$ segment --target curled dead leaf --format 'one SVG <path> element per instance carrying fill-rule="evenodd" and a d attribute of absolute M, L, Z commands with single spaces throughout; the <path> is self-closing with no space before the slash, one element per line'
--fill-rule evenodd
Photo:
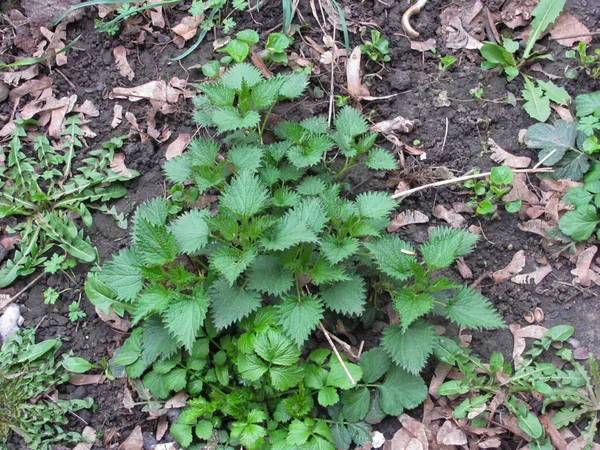
<path fill-rule="evenodd" d="M 414 130 L 415 127 L 413 122 L 401 116 L 398 116 L 392 119 L 379 122 L 370 126 L 370 130 L 374 132 L 379 132 L 384 134 L 388 134 L 394 132 L 399 132 L 407 134 Z"/>
<path fill-rule="evenodd" d="M 449 210 L 442 205 L 437 205 L 433 211 L 433 215 L 437 218 L 445 221 L 455 228 L 462 228 L 466 225 L 466 220 L 459 214 L 453 211 Z"/>
<path fill-rule="evenodd" d="M 536 285 L 540 283 L 548 274 L 552 272 L 552 267 L 548 264 L 549 265 L 542 266 L 532 272 L 525 274 L 518 275 L 511 278 L 511 281 L 518 284 L 529 284 L 532 282 Z"/>
<path fill-rule="evenodd" d="M 597 250 L 597 246 L 590 246 L 580 253 L 577 259 L 576 266 L 574 273 L 577 277 L 577 281 L 583 286 L 588 287 L 591 285 L 590 272 L 590 268 Z"/>
<path fill-rule="evenodd" d="M 127 438 L 126 440 L 122 442 L 118 449 L 119 450 L 143 450 L 143 438 L 141 428 L 141 426 L 137 425 Z"/>
<path fill-rule="evenodd" d="M 127 78 L 130 80 L 134 79 L 135 74 L 129 63 L 127 59 L 127 51 L 123 45 L 113 48 L 113 55 L 115 59 L 115 62 L 117 69 L 122 76 Z"/>
<path fill-rule="evenodd" d="M 489 138 L 488 141 L 489 148 L 491 152 L 490 158 L 497 163 L 505 165 L 509 167 L 517 169 L 522 168 L 527 168 L 531 163 L 531 158 L 527 157 L 522 157 L 516 156 L 510 153 L 502 148 L 491 138 Z"/>
<path fill-rule="evenodd" d="M 412 224 L 421 223 L 426 223 L 430 220 L 425 214 L 417 210 L 408 210 L 402 212 L 395 217 L 387 228 L 387 232 L 393 232 L 404 226 Z"/>
<path fill-rule="evenodd" d="M 516 252 L 510 262 L 505 268 L 498 270 L 493 273 L 491 277 L 495 284 L 505 281 L 516 275 L 520 273 L 524 267 L 526 262 L 526 256 L 524 251 L 522 250 Z"/>
<path fill-rule="evenodd" d="M 70 373 L 69 376 L 69 383 L 76 386 L 92 385 L 101 384 L 106 381 L 106 376 L 102 375 L 103 374 L 93 375 L 80 374 Z"/>
<path fill-rule="evenodd" d="M 119 104 L 115 104 L 113 108 L 113 118 L 111 122 L 111 128 L 116 128 L 122 121 L 122 117 L 123 107 Z"/>
<path fill-rule="evenodd" d="M 469 266 L 465 262 L 463 257 L 461 257 L 456 260 L 458 270 L 463 279 L 471 279 L 473 278 L 473 274 Z"/>
<path fill-rule="evenodd" d="M 429 39 L 425 41 L 415 41 L 411 40 L 410 42 L 410 46 L 412 50 L 414 50 L 422 52 L 426 52 L 436 48 L 436 40 L 432 38 Z"/>
<path fill-rule="evenodd" d="M 185 149 L 188 145 L 191 139 L 191 135 L 186 133 L 181 133 L 167 148 L 165 153 L 165 157 L 168 161 L 173 158 L 182 154 Z"/>
<path fill-rule="evenodd" d="M 125 155 L 122 153 L 115 153 L 112 161 L 109 166 L 111 170 L 117 174 L 122 176 L 126 178 L 133 178 L 133 173 L 126 167 L 125 162 Z"/>
<path fill-rule="evenodd" d="M 587 44 L 590 44 L 592 40 L 592 36 L 588 27 L 586 26 L 570 13 L 563 11 L 559 16 L 551 27 L 550 32 L 551 37 L 557 41 L 561 45 L 569 47 L 573 46 L 577 42 L 583 42 Z"/>

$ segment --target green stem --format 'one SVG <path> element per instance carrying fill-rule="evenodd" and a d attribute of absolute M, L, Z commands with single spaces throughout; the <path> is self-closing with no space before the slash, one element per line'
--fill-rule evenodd
<path fill-rule="evenodd" d="M 261 144 L 263 144 L 263 136 L 266 125 L 269 118 L 276 103 L 276 102 L 272 104 L 264 118 L 263 122 L 260 128 L 259 129 L 259 133 Z"/>

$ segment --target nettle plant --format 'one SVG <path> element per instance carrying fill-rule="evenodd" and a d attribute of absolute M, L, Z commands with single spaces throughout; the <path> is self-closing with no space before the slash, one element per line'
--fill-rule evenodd
<path fill-rule="evenodd" d="M 133 221 L 132 244 L 104 264 L 86 283 L 87 297 L 102 311 L 130 312 L 134 324 L 140 324 L 110 362 L 114 373 L 141 379 L 156 399 L 165 399 L 184 388 L 192 396 L 171 432 L 183 446 L 190 446 L 196 436 L 205 446 L 208 441 L 218 448 L 241 445 L 249 449 L 349 448 L 352 443 L 361 445 L 370 439 L 369 424 L 420 405 L 428 391 L 419 374 L 439 340 L 426 316 L 438 314 L 464 327 L 497 328 L 504 324 L 489 302 L 473 290 L 436 275 L 436 271 L 450 266 L 455 259 L 471 252 L 478 236 L 462 230 L 438 228 L 431 231 L 429 241 L 417 249 L 384 230 L 397 203 L 384 192 L 365 192 L 352 199 L 345 198 L 328 151 L 341 153 L 353 165 L 386 151 L 371 148 L 375 140 L 358 112 L 348 107 L 337 113 L 334 130 L 327 130 L 325 119 L 313 118 L 300 122 L 281 121 L 274 132 L 281 141 L 263 145 L 259 111 L 269 111 L 280 97 L 290 97 L 287 80 L 304 81 L 302 88 L 294 87 L 295 97 L 301 94 L 306 82 L 296 74 L 265 81 L 246 66 L 226 75 L 218 85 L 201 86 L 199 118 L 205 123 L 216 124 L 219 132 L 232 131 L 222 142 L 194 139 L 186 153 L 165 163 L 164 173 L 172 184 L 170 199 L 157 198 L 138 207 Z M 368 324 L 390 296 L 401 320 L 385 330 L 380 346 L 364 353 L 358 362 L 318 347 L 316 331 L 342 320 L 361 318 Z M 194 208 L 194 201 L 208 191 L 218 194 L 218 208 Z M 265 103 L 266 85 L 277 87 Z M 231 73 L 245 73 L 235 84 Z M 213 105 L 214 99 L 227 99 L 224 105 Z M 246 126 L 228 117 L 240 117 Z"/>
<path fill-rule="evenodd" d="M 61 442 L 77 442 L 82 440 L 81 434 L 74 432 L 66 432 L 61 426 L 68 423 L 68 415 L 80 410 L 92 407 L 94 401 L 90 398 L 66 400 L 62 399 L 54 400 L 48 394 L 55 387 L 68 381 L 70 375 L 61 368 L 55 359 L 62 342 L 57 339 L 50 339 L 35 344 L 34 328 L 18 331 L 6 340 L 0 352 L 0 446 L 4 446 L 11 432 L 18 433 L 30 449 L 51 450 L 54 444 Z"/>
<path fill-rule="evenodd" d="M 25 127 L 37 125 L 35 120 L 17 121 L 7 151 L 7 164 L 0 168 L 0 217 L 19 216 L 23 218 L 12 231 L 20 234 L 21 242 L 17 245 L 12 259 L 6 262 L 0 270 L 0 288 L 10 285 L 17 277 L 30 274 L 47 259 L 45 255 L 55 244 L 78 261 L 93 262 L 97 257 L 97 251 L 69 214 L 77 214 L 86 227 L 91 227 L 93 221 L 90 209 L 95 209 L 113 216 L 122 222 L 124 218 L 113 208 L 109 209 L 105 203 L 112 199 L 125 196 L 126 188 L 118 182 L 130 179 L 112 172 L 109 167 L 115 151 L 123 145 L 123 138 L 115 138 L 103 144 L 102 149 L 92 150 L 75 172 L 74 165 L 77 151 L 84 147 L 81 138 L 84 133 L 79 126 L 82 122 L 76 115 L 66 119 L 61 149 L 57 151 L 44 134 L 35 136 L 32 143 L 28 141 Z M 133 176 L 140 175 L 132 170 Z"/>

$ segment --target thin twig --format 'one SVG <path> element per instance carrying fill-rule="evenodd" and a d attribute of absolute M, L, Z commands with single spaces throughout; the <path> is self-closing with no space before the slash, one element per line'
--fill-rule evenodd
<path fill-rule="evenodd" d="M 425 185 L 392 195 L 392 199 L 401 199 L 423 190 L 435 187 L 440 187 L 460 183 L 472 179 L 479 178 L 483 178 L 491 175 L 491 172 L 485 172 L 487 173 L 473 174 L 441 181 Z M 516 169 L 512 171 L 515 173 L 549 173 L 555 171 L 551 168 L 539 168 L 537 169 Z"/>
<path fill-rule="evenodd" d="M 319 326 L 326 338 L 328 342 L 335 354 L 338 360 L 352 384 L 352 385 L 356 385 L 358 383 L 354 379 L 352 375 L 349 371 L 339 352 L 335 346 L 329 334 L 321 322 L 319 322 Z"/>
<path fill-rule="evenodd" d="M 600 31 L 595 31 L 597 32 L 580 33 L 572 35 L 562 36 L 555 36 L 557 37 L 552 36 L 548 39 L 552 40 L 556 40 L 573 39 L 581 37 L 593 36 L 600 35 Z"/>
<path fill-rule="evenodd" d="M 536 169 L 541 165 L 554 154 L 557 150 L 558 149 L 553 149 L 553 150 L 541 159 L 533 168 Z"/>
<path fill-rule="evenodd" d="M 357 355 L 354 354 L 350 345 L 339 338 L 335 335 L 330 333 L 330 337 L 340 345 L 343 347 L 344 351 L 348 353 L 348 354 L 352 359 L 357 361 Z"/>
<path fill-rule="evenodd" d="M 29 283 L 20 291 L 12 297 L 9 301 L 9 304 L 13 302 L 21 295 L 34 285 L 37 281 L 45 275 L 45 272 L 43 272 L 40 274 Z"/>
<path fill-rule="evenodd" d="M 448 134 L 449 126 L 449 120 L 447 117 L 445 121 L 446 123 L 445 132 L 443 141 L 441 149 L 442 153 L 445 147 Z"/>

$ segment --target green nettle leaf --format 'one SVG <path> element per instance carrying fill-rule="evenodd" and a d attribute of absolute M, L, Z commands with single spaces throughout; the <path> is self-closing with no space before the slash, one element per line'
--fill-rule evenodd
<path fill-rule="evenodd" d="M 330 363 L 330 370 L 327 376 L 326 381 L 327 386 L 335 387 L 344 390 L 352 389 L 356 386 L 349 378 L 344 369 L 337 359 L 332 359 Z M 346 366 L 346 367 L 352 376 L 355 382 L 360 382 L 363 373 L 361 367 L 355 364 L 344 361 Z"/>
<path fill-rule="evenodd" d="M 210 289 L 210 293 L 212 297 L 211 310 L 211 315 L 213 322 L 217 330 L 221 330 L 251 314 L 261 306 L 262 299 L 260 294 L 256 292 L 247 290 L 236 285 L 232 286 L 225 280 L 220 279 L 214 282 Z"/>
<path fill-rule="evenodd" d="M 283 75 L 284 81 L 279 91 L 279 97 L 286 99 L 292 99 L 300 97 L 304 92 L 308 84 L 308 75 L 302 72 L 294 72 Z"/>
<path fill-rule="evenodd" d="M 317 400 L 320 406 L 326 407 L 331 406 L 335 404 L 339 401 L 339 395 L 336 389 L 333 387 L 328 386 L 328 387 L 319 388 Z"/>
<path fill-rule="evenodd" d="M 298 194 L 306 196 L 315 196 L 324 193 L 327 187 L 326 183 L 318 177 L 314 176 L 309 176 L 304 178 L 303 178 L 296 188 Z"/>
<path fill-rule="evenodd" d="M 376 240 L 368 242 L 363 244 L 371 254 L 381 271 L 390 276 L 401 281 L 408 279 L 413 273 L 411 265 L 416 263 L 414 248 L 409 244 L 403 241 L 394 235 L 386 235 Z"/>
<path fill-rule="evenodd" d="M 364 387 L 342 392 L 341 399 L 343 405 L 342 410 L 345 419 L 351 422 L 357 422 L 363 419 L 367 414 L 369 410 L 371 400 L 369 390 L 365 387 Z"/>
<path fill-rule="evenodd" d="M 379 399 L 381 408 L 385 414 L 396 416 L 400 414 L 406 409 L 412 409 L 420 405 L 426 399 L 428 390 L 423 380 L 420 376 L 410 374 L 398 367 L 392 366 L 386 375 L 383 383 L 379 387 Z"/>
<path fill-rule="evenodd" d="M 204 247 L 208 242 L 209 229 L 205 219 L 211 214 L 206 210 L 194 209 L 180 216 L 175 220 L 170 223 L 169 229 L 177 241 L 181 252 L 189 254 L 193 253 Z"/>
<path fill-rule="evenodd" d="M 432 353 L 436 340 L 435 332 L 432 326 L 422 320 L 414 323 L 404 331 L 400 325 L 392 325 L 385 330 L 381 341 L 382 346 L 396 364 L 407 370 L 409 372 L 416 375 L 422 370 L 425 365 L 429 355 Z"/>
<path fill-rule="evenodd" d="M 236 168 L 238 172 L 245 170 L 255 173 L 261 166 L 264 153 L 263 148 L 255 145 L 240 145 L 230 149 L 227 154 L 227 158 Z"/>
<path fill-rule="evenodd" d="M 270 329 L 257 335 L 254 349 L 259 356 L 272 364 L 284 366 L 290 366 L 296 364 L 300 358 L 301 352 L 288 337 L 279 332 Z"/>
<path fill-rule="evenodd" d="M 216 109 L 212 115 L 212 120 L 217 129 L 218 133 L 221 134 L 240 129 L 247 129 L 256 127 L 260 121 L 260 116 L 258 112 L 252 110 L 248 111 L 242 115 L 238 109 L 234 107 L 221 107 Z"/>
<path fill-rule="evenodd" d="M 434 297 L 426 293 L 417 294 L 409 289 L 399 289 L 393 300 L 393 304 L 400 317 L 402 330 L 404 330 L 416 320 L 428 313 L 433 309 L 434 303 Z"/>
<path fill-rule="evenodd" d="M 458 257 L 467 255 L 472 252 L 474 246 L 478 239 L 477 235 L 464 230 L 447 227 L 437 227 L 430 231 L 428 242 L 422 245 L 419 249 L 429 269 L 440 269 L 450 266 L 454 261 Z"/>
<path fill-rule="evenodd" d="M 132 322 L 134 325 L 154 314 L 158 314 L 166 309 L 171 298 L 171 291 L 168 290 L 163 286 L 159 284 L 151 284 L 142 291 L 138 296 L 136 300 L 135 310 L 132 315 Z"/>
<path fill-rule="evenodd" d="M 166 161 L 163 167 L 163 172 L 167 180 L 173 183 L 182 184 L 192 176 L 192 168 L 190 165 L 190 159 L 188 154 L 183 154 Z"/>
<path fill-rule="evenodd" d="M 277 307 L 280 316 L 279 323 L 282 327 L 284 331 L 297 345 L 301 346 L 315 328 L 323 317 L 323 309 L 321 301 L 318 297 L 311 295 L 299 298 L 293 297 L 288 297 L 281 302 Z"/>
<path fill-rule="evenodd" d="M 131 249 L 123 249 L 104 264 L 97 277 L 115 292 L 116 297 L 120 300 L 132 302 L 142 288 L 143 284 L 139 260 L 137 254 Z"/>
<path fill-rule="evenodd" d="M 255 107 L 262 110 L 270 108 L 278 99 L 279 92 L 284 81 L 281 76 L 276 76 L 259 84 L 252 89 L 251 96 Z"/>
<path fill-rule="evenodd" d="M 328 131 L 328 126 L 327 119 L 322 116 L 312 116 L 301 121 L 300 124 L 303 128 L 310 132 L 314 134 L 326 134 Z"/>
<path fill-rule="evenodd" d="M 256 381 L 260 379 L 267 371 L 269 367 L 262 359 L 257 356 L 253 354 L 239 354 L 237 363 L 238 369 L 242 377 L 250 381 Z"/>
<path fill-rule="evenodd" d="M 256 250 L 253 248 L 243 250 L 233 247 L 222 247 L 210 256 L 210 260 L 211 266 L 217 270 L 228 280 L 230 285 L 233 285 L 239 276 L 250 264 L 256 256 Z"/>
<path fill-rule="evenodd" d="M 505 328 L 505 325 L 501 317 L 488 300 L 473 289 L 463 285 L 461 288 L 457 289 L 453 297 L 447 304 L 445 314 L 449 319 L 461 326 L 477 329 L 492 329 Z"/>
<path fill-rule="evenodd" d="M 234 101 L 235 97 L 235 90 L 231 88 L 226 87 L 219 83 L 206 83 L 204 84 L 196 85 L 197 88 L 207 96 L 213 106 L 233 106 Z"/>
<path fill-rule="evenodd" d="M 353 137 L 366 133 L 368 130 L 368 126 L 366 120 L 360 112 L 349 106 L 344 106 L 338 113 L 334 122 L 336 130 L 348 136 Z"/>
<path fill-rule="evenodd" d="M 249 217 L 260 212 L 268 205 L 269 195 L 267 188 L 261 182 L 258 177 L 249 171 L 242 171 L 224 188 L 220 200 L 220 206 L 229 210 L 243 217 Z"/>
<path fill-rule="evenodd" d="M 384 218 L 388 216 L 390 212 L 397 208 L 397 202 L 385 192 L 367 192 L 362 194 L 358 195 L 355 202 L 361 217 L 376 219 Z"/>
<path fill-rule="evenodd" d="M 363 371 L 363 378 L 364 383 L 370 384 L 375 382 L 387 372 L 391 366 L 392 362 L 390 358 L 381 347 L 376 347 L 364 353 L 363 353 L 360 359 L 359 364 Z"/>
<path fill-rule="evenodd" d="M 241 63 L 233 66 L 220 78 L 223 85 L 239 92 L 242 90 L 242 84 L 244 83 L 248 88 L 252 88 L 264 79 L 259 70 L 255 67 L 247 63 Z"/>
<path fill-rule="evenodd" d="M 248 284 L 249 288 L 262 293 L 266 293 L 279 296 L 289 291 L 292 286 L 294 281 L 292 272 L 289 269 L 285 268 L 279 259 L 273 256 L 267 255 L 260 255 L 250 265 L 247 275 Z"/>
<path fill-rule="evenodd" d="M 396 170 L 398 166 L 396 159 L 392 154 L 385 150 L 380 148 L 377 148 L 370 151 L 364 162 L 367 167 L 373 170 Z"/>
<path fill-rule="evenodd" d="M 154 225 L 144 219 L 137 219 L 136 226 L 133 237 L 134 244 L 138 254 L 145 264 L 150 265 L 162 265 L 172 261 L 176 258 L 179 248 L 175 236 L 163 226 Z"/>
<path fill-rule="evenodd" d="M 342 314 L 351 316 L 362 314 L 366 300 L 366 288 L 363 278 L 357 275 L 352 275 L 350 279 L 345 281 L 341 281 L 333 284 L 321 287 L 321 297 L 325 306 L 329 309 Z"/>
<path fill-rule="evenodd" d="M 592 205 L 584 205 L 579 207 L 575 210 L 566 212 L 560 219 L 559 224 L 559 229 L 564 233 L 576 241 L 584 241 L 590 238 L 596 227 L 600 222 L 600 217 L 598 216 L 596 208 Z"/>
<path fill-rule="evenodd" d="M 528 147 L 533 148 L 540 149 L 538 157 L 541 160 L 547 157 L 542 164 L 548 166 L 552 166 L 561 160 L 567 150 L 575 146 L 577 134 L 577 124 L 574 122 L 568 122 L 561 120 L 557 120 L 553 125 L 538 123 L 528 128 L 525 138 L 525 143 Z"/>
<path fill-rule="evenodd" d="M 190 295 L 185 295 L 179 294 L 174 296 L 163 315 L 168 328 L 176 339 L 191 353 L 197 334 L 204 322 L 210 301 L 210 297 L 205 293 L 201 287 L 195 287 Z"/>
<path fill-rule="evenodd" d="M 304 379 L 304 371 L 302 367 L 298 366 L 292 366 L 286 367 L 277 366 L 269 368 L 269 375 L 273 386 L 276 390 L 285 391 L 298 385 Z"/>
<path fill-rule="evenodd" d="M 180 344 L 173 338 L 168 330 L 160 319 L 156 317 L 152 317 L 142 323 L 142 327 L 141 342 L 142 360 L 147 367 L 158 359 L 163 360 L 170 357 L 179 350 Z"/>
<path fill-rule="evenodd" d="M 162 197 L 157 197 L 144 203 L 137 208 L 134 219 L 134 235 L 138 220 L 144 219 L 153 225 L 160 226 L 165 224 L 169 213 L 169 205 L 166 199 Z"/>
<path fill-rule="evenodd" d="M 339 238 L 338 236 L 330 235 L 326 235 L 322 240 L 320 247 L 321 252 L 325 258 L 326 258 L 333 264 L 337 264 L 357 252 L 359 248 L 360 244 L 358 239 L 350 237 Z"/>

